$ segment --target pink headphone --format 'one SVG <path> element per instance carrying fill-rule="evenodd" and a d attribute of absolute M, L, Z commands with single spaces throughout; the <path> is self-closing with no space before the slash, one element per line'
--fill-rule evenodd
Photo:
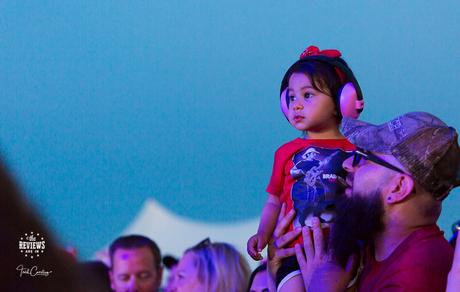
<path fill-rule="evenodd" d="M 337 101 L 336 103 L 340 110 L 342 117 L 347 117 L 357 119 L 364 108 L 364 102 L 360 86 L 353 73 L 344 60 L 340 58 L 342 54 L 337 50 L 324 50 L 320 51 L 316 46 L 310 46 L 300 55 L 300 59 L 291 66 L 284 75 L 281 85 L 280 92 L 280 104 L 281 110 L 287 119 L 289 104 L 288 93 L 287 91 L 290 73 L 292 68 L 300 63 L 305 63 L 313 60 L 325 63 L 334 67 L 334 68 L 343 84 L 337 95 Z"/>

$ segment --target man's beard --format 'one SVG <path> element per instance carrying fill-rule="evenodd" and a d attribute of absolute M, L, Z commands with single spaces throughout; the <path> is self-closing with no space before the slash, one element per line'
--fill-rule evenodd
<path fill-rule="evenodd" d="M 336 208 L 337 215 L 332 227 L 329 242 L 329 248 L 332 250 L 335 260 L 345 268 L 348 259 L 352 254 L 357 253 L 363 244 L 371 243 L 377 234 L 384 229 L 383 218 L 384 213 L 380 190 L 377 190 L 373 193 L 363 197 L 363 194 L 354 194 L 350 199 L 344 195 L 337 201 Z"/>

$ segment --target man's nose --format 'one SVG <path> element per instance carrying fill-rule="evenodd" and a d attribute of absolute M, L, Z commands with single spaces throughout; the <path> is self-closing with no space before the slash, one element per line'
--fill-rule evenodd
<path fill-rule="evenodd" d="M 343 169 L 345 169 L 348 173 L 349 171 L 349 173 L 354 171 L 353 162 L 353 156 L 350 157 L 343 161 L 342 165 Z"/>
<path fill-rule="evenodd" d="M 129 282 L 128 285 L 129 290 L 127 291 L 131 292 L 135 292 L 139 291 L 139 287 L 137 278 L 134 276 L 132 277 L 131 277 Z"/>

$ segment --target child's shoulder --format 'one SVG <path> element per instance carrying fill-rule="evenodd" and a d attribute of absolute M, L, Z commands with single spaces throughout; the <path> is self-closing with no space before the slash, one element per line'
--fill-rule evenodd
<path fill-rule="evenodd" d="M 309 144 L 306 139 L 298 138 L 296 138 L 280 146 L 277 150 L 277 152 L 281 152 L 286 151 L 290 149 L 301 147 L 308 146 Z"/>
<path fill-rule="evenodd" d="M 290 141 L 282 145 L 277 149 L 275 153 L 275 157 L 282 158 L 290 159 L 291 156 L 301 150 L 311 145 L 310 141 L 307 139 L 297 138 L 295 139 Z"/>

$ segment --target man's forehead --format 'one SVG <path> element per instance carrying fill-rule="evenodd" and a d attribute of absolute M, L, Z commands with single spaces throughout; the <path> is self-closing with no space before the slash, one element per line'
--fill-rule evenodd
<path fill-rule="evenodd" d="M 117 248 L 114 253 L 114 257 L 119 257 L 123 259 L 129 258 L 130 257 L 142 255 L 143 256 L 149 255 L 153 257 L 153 255 L 149 248 L 147 247 L 137 247 L 135 248 Z"/>
<path fill-rule="evenodd" d="M 131 249 L 120 248 L 115 251 L 113 257 L 113 261 L 112 266 L 115 263 L 138 262 L 142 262 L 151 263 L 153 267 L 154 258 L 153 254 L 149 248 L 147 247 L 140 247 L 138 248 L 129 248 Z"/>

